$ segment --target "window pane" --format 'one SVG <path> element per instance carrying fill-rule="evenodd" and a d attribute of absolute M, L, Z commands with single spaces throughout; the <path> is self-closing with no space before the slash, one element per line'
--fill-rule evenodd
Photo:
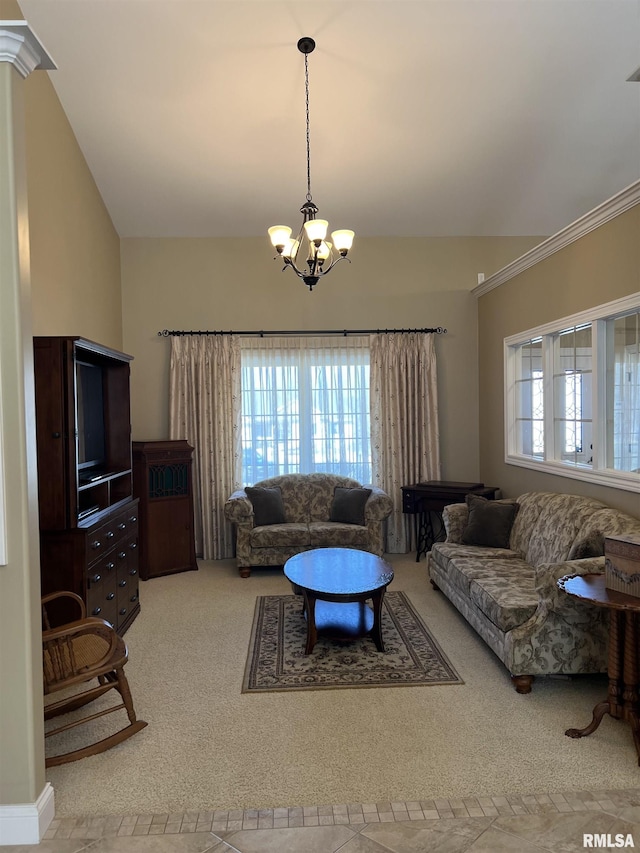
<path fill-rule="evenodd" d="M 544 412 L 542 350 L 542 338 L 537 338 L 525 343 L 519 348 L 518 359 L 518 375 L 516 380 L 517 394 L 516 439 L 518 452 L 531 457 L 544 456 Z"/>
<path fill-rule="evenodd" d="M 252 343 L 242 353 L 242 411 L 243 483 L 247 485 L 265 478 L 285 473 L 323 471 L 351 477 L 363 483 L 371 482 L 369 400 L 369 349 L 358 339 L 349 345 L 332 342 L 322 346 L 315 337 L 312 342 L 283 339 L 281 345 Z"/>
<path fill-rule="evenodd" d="M 566 463 L 576 465 L 590 465 L 592 461 L 592 416 L 591 391 L 592 369 L 592 335 L 591 324 L 585 324 L 561 331 L 554 338 L 554 371 L 553 375 L 554 397 L 554 435 L 555 457 Z"/>
<path fill-rule="evenodd" d="M 640 470 L 640 314 L 637 312 L 607 321 L 607 387 L 608 391 L 607 444 L 607 464 L 616 470 L 633 472 Z"/>

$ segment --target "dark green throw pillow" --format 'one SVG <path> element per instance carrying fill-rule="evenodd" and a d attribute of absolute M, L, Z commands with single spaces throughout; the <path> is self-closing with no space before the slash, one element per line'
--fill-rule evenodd
<path fill-rule="evenodd" d="M 568 560 L 573 560 L 600 557 L 604 555 L 605 538 L 603 533 L 596 531 L 584 538 L 576 541 L 571 548 L 568 556 Z"/>
<path fill-rule="evenodd" d="M 286 522 L 283 502 L 280 487 L 274 487 L 270 488 L 262 487 L 246 487 L 245 491 L 253 506 L 255 526 L 260 526 L 284 523 Z"/>
<path fill-rule="evenodd" d="M 461 540 L 463 544 L 508 549 L 512 526 L 520 505 L 513 501 L 493 501 L 477 495 L 468 494 L 465 498 L 469 511 L 468 523 L 462 533 Z"/>
<path fill-rule="evenodd" d="M 334 492 L 334 496 L 331 508 L 330 517 L 330 521 L 364 526 L 365 522 L 365 505 L 371 493 L 371 489 L 361 488 L 353 488 L 335 487 Z"/>

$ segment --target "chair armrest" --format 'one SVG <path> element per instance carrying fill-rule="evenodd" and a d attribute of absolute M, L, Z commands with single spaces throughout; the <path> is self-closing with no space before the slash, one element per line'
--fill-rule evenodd
<path fill-rule="evenodd" d="M 80 618 L 85 618 L 86 614 L 85 604 L 82 598 L 78 595 L 70 591 L 56 591 L 42 596 L 41 603 L 43 606 L 54 600 L 62 598 L 68 598 L 74 600 L 78 606 L 81 614 Z"/>
<path fill-rule="evenodd" d="M 70 591 L 57 591 L 41 596 L 42 626 L 43 630 L 51 630 L 51 614 L 47 611 L 47 606 L 50 602 L 61 599 L 69 599 L 75 603 L 78 610 L 78 619 L 84 619 L 86 616 L 86 607 L 82 598 L 78 595 Z M 53 620 L 61 624 L 67 624 L 74 620 L 60 616 L 59 618 Z M 52 616 L 56 615 L 55 608 Z"/>
<path fill-rule="evenodd" d="M 571 600 L 569 596 L 558 588 L 556 581 L 568 575 L 604 574 L 605 558 L 603 557 L 587 558 L 551 564 L 542 564 L 534 568 L 534 580 L 536 591 L 540 600 L 544 602 L 549 610 L 565 609 L 574 606 L 575 602 Z"/>
<path fill-rule="evenodd" d="M 225 515 L 228 520 L 237 524 L 248 523 L 253 524 L 253 506 L 244 489 L 234 492 L 225 503 L 224 508 Z"/>
<path fill-rule="evenodd" d="M 387 493 L 383 490 L 377 487 L 371 485 L 366 487 L 371 489 L 371 493 L 365 505 L 365 523 L 380 521 L 388 517 L 393 510 L 393 502 Z"/>
<path fill-rule="evenodd" d="M 469 516 L 469 511 L 466 503 L 458 503 L 445 506 L 442 515 L 446 533 L 446 541 L 455 544 L 461 544 L 462 540 L 462 534 L 467 524 Z"/>

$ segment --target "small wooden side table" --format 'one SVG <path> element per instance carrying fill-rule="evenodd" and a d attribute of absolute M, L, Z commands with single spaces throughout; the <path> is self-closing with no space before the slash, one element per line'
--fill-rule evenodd
<path fill-rule="evenodd" d="M 403 501 L 403 513 L 414 515 L 416 547 L 416 562 L 429 551 L 434 542 L 444 538 L 444 525 L 442 515 L 445 505 L 464 502 L 466 494 L 471 493 L 494 500 L 498 487 L 487 487 L 482 483 L 471 483 L 452 481 L 428 481 L 402 487 Z M 434 518 L 438 527 L 433 526 Z"/>
<path fill-rule="evenodd" d="M 638 643 L 640 639 L 640 598 L 628 595 L 606 587 L 604 574 L 589 574 L 582 576 L 567 576 L 557 581 L 558 587 L 575 598 L 606 608 L 610 611 L 610 628 L 608 658 L 608 669 L 609 685 L 607 698 L 595 706 L 591 723 L 582 729 L 571 728 L 564 733 L 573 739 L 587 736 L 595 731 L 606 713 L 615 718 L 625 720 L 630 724 L 640 766 L 640 719 Z"/>

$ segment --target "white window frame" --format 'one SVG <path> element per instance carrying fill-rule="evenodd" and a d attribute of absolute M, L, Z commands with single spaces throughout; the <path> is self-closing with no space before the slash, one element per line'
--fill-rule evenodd
<path fill-rule="evenodd" d="M 508 337 L 504 339 L 504 409 L 505 463 L 557 475 L 630 491 L 640 491 L 640 473 L 620 471 L 607 467 L 606 438 L 607 409 L 606 366 L 606 322 L 640 309 L 640 292 Z M 592 464 L 581 465 L 555 458 L 553 419 L 553 401 L 551 348 L 554 336 L 565 329 L 590 322 L 592 329 L 592 410 L 593 414 L 592 433 L 593 441 Z M 538 337 L 543 338 L 545 450 L 543 459 L 523 455 L 517 451 L 516 417 L 518 412 L 517 385 L 519 347 Z"/>

